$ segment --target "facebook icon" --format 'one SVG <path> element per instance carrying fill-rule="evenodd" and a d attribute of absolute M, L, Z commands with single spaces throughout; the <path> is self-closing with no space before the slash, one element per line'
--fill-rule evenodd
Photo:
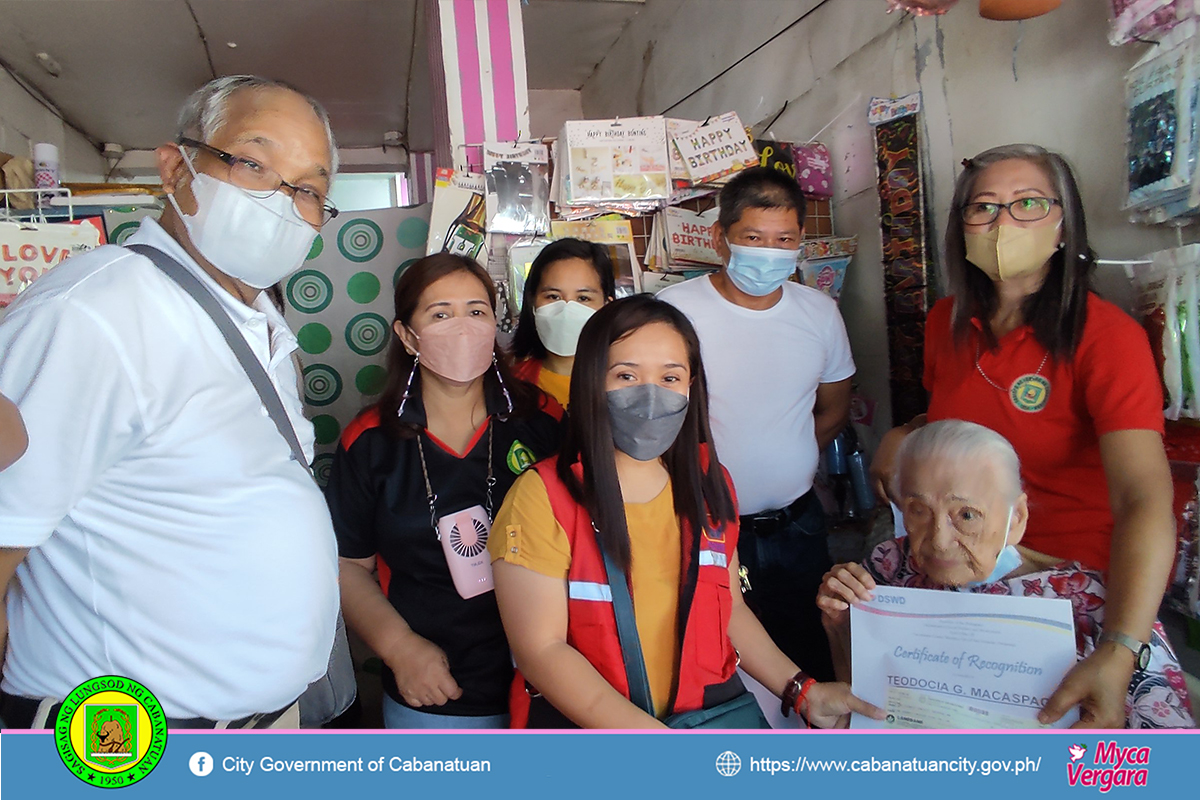
<path fill-rule="evenodd" d="M 209 775 L 213 769 L 213 757 L 207 752 L 200 751 L 193 754 L 189 761 L 189 768 L 194 775 L 201 777 Z"/>

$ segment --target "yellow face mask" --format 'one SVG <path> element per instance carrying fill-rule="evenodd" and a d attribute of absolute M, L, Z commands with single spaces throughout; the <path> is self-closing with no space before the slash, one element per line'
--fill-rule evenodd
<path fill-rule="evenodd" d="M 992 230 L 982 233 L 964 233 L 967 260 L 973 264 L 995 281 L 1009 280 L 1035 271 L 1043 266 L 1060 246 L 1058 237 L 1061 225 L 1024 228 L 1001 224 Z"/>

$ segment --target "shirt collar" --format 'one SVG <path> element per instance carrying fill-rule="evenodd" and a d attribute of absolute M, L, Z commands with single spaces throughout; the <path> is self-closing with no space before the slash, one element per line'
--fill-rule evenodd
<path fill-rule="evenodd" d="M 255 302 L 254 307 L 248 306 L 221 286 L 193 259 L 178 241 L 162 228 L 158 221 L 152 218 L 144 218 L 138 230 L 129 239 L 129 243 L 142 243 L 152 246 L 169 254 L 202 282 L 218 300 L 229 315 L 239 327 L 243 326 L 251 319 L 264 313 L 261 307 L 262 301 L 271 306 L 269 299 L 261 291 Z M 269 315 L 268 322 L 274 322 Z"/>
<path fill-rule="evenodd" d="M 415 426 L 423 430 L 428 425 L 421 392 L 421 374 L 419 370 L 413 380 L 410 399 L 405 403 L 399 419 L 401 423 Z M 497 381 L 492 379 L 485 372 L 484 381 L 485 409 L 489 417 L 493 417 L 508 413 L 508 403 Z M 487 372 L 494 373 L 495 367 L 489 367 Z"/>

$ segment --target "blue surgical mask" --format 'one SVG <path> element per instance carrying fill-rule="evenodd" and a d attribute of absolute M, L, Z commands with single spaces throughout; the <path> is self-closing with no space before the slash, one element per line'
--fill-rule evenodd
<path fill-rule="evenodd" d="M 744 293 L 755 296 L 766 296 L 780 288 L 794 273 L 797 267 L 799 251 L 779 248 L 753 247 L 733 244 L 726 242 L 730 252 L 730 259 L 726 268 L 726 274 L 736 287 Z"/>
<path fill-rule="evenodd" d="M 1014 510 L 1011 506 L 1006 524 L 1005 543 L 998 556 L 995 566 L 989 575 L 984 580 L 966 583 L 964 588 L 974 588 L 999 581 L 1022 564 L 1022 558 L 1016 547 L 1007 543 Z"/>

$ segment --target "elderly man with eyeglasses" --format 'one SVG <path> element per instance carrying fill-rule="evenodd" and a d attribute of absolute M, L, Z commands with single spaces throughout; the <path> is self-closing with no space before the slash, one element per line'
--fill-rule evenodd
<path fill-rule="evenodd" d="M 0 711 L 7 726 L 53 727 L 60 702 L 78 685 L 95 676 L 118 675 L 137 680 L 157 696 L 172 727 L 298 727 L 297 697 L 327 670 L 338 610 L 336 545 L 326 505 L 308 470 L 315 437 L 303 415 L 292 358 L 297 340 L 263 291 L 302 265 L 320 228 L 337 212 L 326 200 L 337 161 L 327 115 L 316 101 L 285 85 L 248 75 L 216 79 L 193 94 L 182 109 L 177 140 L 156 150 L 168 205 L 159 221 L 147 219 L 123 247 L 105 246 L 62 263 L 17 299 L 0 328 L 0 391 L 15 401 L 29 433 L 29 450 L 0 477 L 0 578 L 7 587 L 5 656 Z M 230 343 L 244 338 L 242 363 Z"/>

